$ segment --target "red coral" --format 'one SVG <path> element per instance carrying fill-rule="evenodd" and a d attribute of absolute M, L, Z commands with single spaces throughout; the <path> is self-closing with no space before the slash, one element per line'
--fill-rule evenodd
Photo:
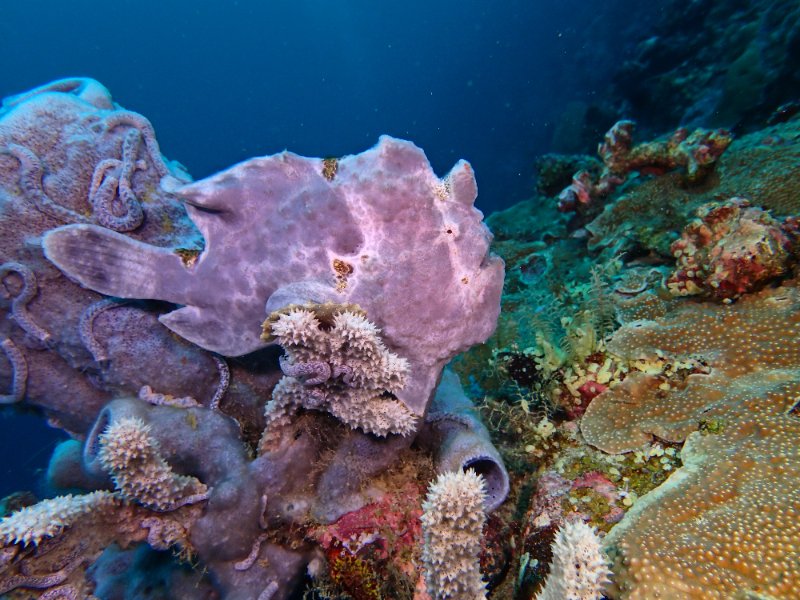
<path fill-rule="evenodd" d="M 597 151 L 605 166 L 600 176 L 596 181 L 586 170 L 576 173 L 571 184 L 560 193 L 558 207 L 561 212 L 580 211 L 591 205 L 595 200 L 607 197 L 620 185 L 625 182 L 631 172 L 661 174 L 680 168 L 684 169 L 687 182 L 693 184 L 702 181 L 708 174 L 717 160 L 732 142 L 732 135 L 725 129 L 712 130 L 698 129 L 690 133 L 686 128 L 679 128 L 667 139 L 633 145 L 634 121 L 620 120 L 608 131 Z"/>
<path fill-rule="evenodd" d="M 624 515 L 624 510 L 616 504 L 620 499 L 620 491 L 616 484 L 610 481 L 605 475 L 598 471 L 591 471 L 582 475 L 572 482 L 572 490 L 586 488 L 591 489 L 598 494 L 606 499 L 609 505 L 609 511 L 603 517 L 604 521 L 608 523 L 614 523 L 619 521 Z"/>
<path fill-rule="evenodd" d="M 352 553 L 348 550 L 339 546 L 335 546 L 327 549 L 326 556 L 329 567 L 329 574 L 331 581 L 343 590 L 355 600 L 382 600 L 382 595 L 380 589 L 380 583 L 381 579 L 373 563 Z"/>
<path fill-rule="evenodd" d="M 395 492 L 385 494 L 378 502 L 367 505 L 358 510 L 345 514 L 332 525 L 318 527 L 313 534 L 324 549 L 340 544 L 356 552 L 362 545 L 371 545 L 381 558 L 389 558 L 390 554 L 395 554 L 405 548 L 413 547 L 417 540 L 421 539 L 421 527 L 420 523 L 422 496 L 420 488 L 415 484 L 410 483 Z"/>
<path fill-rule="evenodd" d="M 680 239 L 672 243 L 671 250 L 677 260 L 676 270 L 667 281 L 667 287 L 674 295 L 705 295 L 720 300 L 729 301 L 761 288 L 768 282 L 787 273 L 792 259 L 796 225 L 793 219 L 783 224 L 758 207 L 752 207 L 746 199 L 734 198 L 724 203 L 714 203 L 703 206 L 698 211 L 698 218 L 687 225 Z"/>
<path fill-rule="evenodd" d="M 317 527 L 309 533 L 322 547 L 326 555 L 331 580 L 354 598 L 369 600 L 381 597 L 379 582 L 386 579 L 378 574 L 385 573 L 390 564 L 396 573 L 403 573 L 414 581 L 416 574 L 412 559 L 414 550 L 422 538 L 420 521 L 422 498 L 422 489 L 415 483 L 408 483 L 404 486 L 386 494 L 378 501 L 346 514 L 333 524 Z"/>

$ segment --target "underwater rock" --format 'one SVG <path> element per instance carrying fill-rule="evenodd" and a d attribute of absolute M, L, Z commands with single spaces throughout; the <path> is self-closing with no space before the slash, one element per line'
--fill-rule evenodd
<path fill-rule="evenodd" d="M 550 541 L 563 520 L 581 520 L 597 528 L 612 562 L 611 582 L 603 592 L 610 599 L 770 597 L 792 599 L 799 596 L 797 502 L 800 460 L 797 449 L 798 409 L 798 299 L 795 246 L 799 201 L 797 167 L 800 156 L 800 119 L 795 117 L 736 139 L 718 159 L 710 176 L 693 186 L 680 171 L 647 171 L 610 193 L 602 213 L 585 227 L 592 238 L 570 236 L 552 216 L 556 202 L 543 209 L 537 197 L 489 218 L 497 237 L 494 248 L 505 258 L 508 275 L 498 329 L 487 343 L 460 356 L 455 367 L 487 420 L 512 475 L 512 496 L 526 516 L 521 534 L 514 538 L 514 561 L 521 565 L 515 585 L 504 582 L 511 597 L 533 597 L 551 560 Z M 559 342 L 566 327 L 591 314 L 590 323 L 603 323 L 602 312 L 610 313 L 609 327 L 597 328 L 591 355 L 571 353 L 554 363 L 547 385 L 538 389 L 528 365 L 536 363 L 543 339 L 556 348 L 570 350 Z M 702 296 L 675 296 L 666 288 L 676 260 L 669 250 L 692 241 L 694 257 L 716 275 L 701 274 L 703 282 L 717 277 L 727 290 L 717 303 Z M 542 416 L 543 393 L 567 409 Z M 588 405 L 579 425 L 572 401 Z M 686 264 L 677 265 L 686 277 L 699 275 Z M 500 510 L 499 517 L 513 524 L 515 518 Z M 746 197 L 750 206 L 725 199 Z"/>
<path fill-rule="evenodd" d="M 621 65 L 615 78 L 617 102 L 629 105 L 635 117 L 651 130 L 662 131 L 679 122 L 691 127 L 707 125 L 749 130 L 757 129 L 777 106 L 797 98 L 800 82 L 797 75 L 800 58 L 797 35 L 800 13 L 797 3 L 790 0 L 753 0 L 746 2 L 731 0 L 708 3 L 671 0 L 660 5 L 658 24 L 637 45 L 633 56 Z"/>

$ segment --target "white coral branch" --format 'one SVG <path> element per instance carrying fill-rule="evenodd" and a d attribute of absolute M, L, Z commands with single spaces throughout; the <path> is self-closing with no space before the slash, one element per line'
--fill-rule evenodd
<path fill-rule="evenodd" d="M 266 438 L 275 438 L 275 429 L 287 423 L 287 417 L 299 408 L 326 411 L 348 425 L 379 436 L 391 433 L 407 435 L 415 431 L 416 417 L 406 406 L 391 395 L 405 386 L 410 368 L 407 360 L 389 351 L 380 337 L 381 330 L 357 310 L 343 307 L 337 311 L 334 304 L 334 313 L 320 318 L 312 308 L 292 308 L 284 313 L 273 313 L 268 320 L 270 337 L 275 339 L 286 351 L 286 357 L 281 360 L 284 377 L 273 391 L 273 397 L 266 407 L 267 429 Z M 321 305 L 325 310 L 330 311 L 332 305 Z"/>
<path fill-rule="evenodd" d="M 481 548 L 482 529 L 485 521 L 485 480 L 470 469 L 442 474 L 430 486 L 423 505 L 423 514 L 421 518 L 424 540 L 422 559 L 424 565 L 427 591 L 436 600 L 480 600 L 486 597 L 485 584 L 481 577 L 479 556 Z"/>
<path fill-rule="evenodd" d="M 603 596 L 602 588 L 609 580 L 608 560 L 601 548 L 601 542 L 594 528 L 582 522 L 567 522 L 559 529 L 552 546 L 553 557 L 549 575 L 541 592 L 536 596 L 535 600 L 600 600 Z"/>
<path fill-rule="evenodd" d="M 104 468 L 111 476 L 122 497 L 159 511 L 167 511 L 207 499 L 208 495 L 208 487 L 194 477 L 175 474 L 160 454 L 157 442 L 150 433 L 150 427 L 140 419 L 133 417 L 127 417 L 111 424 L 100 437 L 99 459 Z"/>

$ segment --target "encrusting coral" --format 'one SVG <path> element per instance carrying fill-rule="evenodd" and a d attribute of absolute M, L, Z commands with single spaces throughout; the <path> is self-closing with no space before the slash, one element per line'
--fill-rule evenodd
<path fill-rule="evenodd" d="M 278 383 L 265 409 L 267 423 L 265 435 L 273 436 L 280 427 L 288 423 L 292 414 L 300 408 L 327 411 L 349 426 L 381 436 L 391 433 L 407 435 L 414 431 L 416 418 L 393 394 L 405 386 L 409 368 L 408 362 L 387 349 L 380 337 L 380 331 L 359 309 L 345 305 L 310 305 L 304 308 L 294 307 L 271 315 L 264 324 L 264 337 L 274 340 L 284 348 L 286 355 L 280 362 L 284 376 Z"/>
<path fill-rule="evenodd" d="M 624 324 L 608 342 L 608 351 L 629 362 L 632 368 L 625 380 L 595 398 L 582 418 L 581 429 L 588 442 L 610 453 L 631 452 L 655 436 L 666 441 L 685 442 L 681 453 L 683 464 L 661 486 L 639 499 L 629 514 L 603 540 L 613 562 L 614 584 L 609 596 L 626 600 L 666 597 L 721 599 L 755 590 L 777 597 L 791 598 L 800 596 L 800 506 L 796 494 L 796 483 L 800 477 L 800 451 L 797 446 L 800 424 L 795 413 L 800 390 L 800 292 L 793 281 L 783 286 L 744 296 L 732 305 L 674 300 L 660 306 L 649 293 L 638 299 L 637 320 Z"/>
<path fill-rule="evenodd" d="M 479 557 L 482 531 L 486 518 L 484 504 L 485 495 L 483 478 L 473 470 L 442 473 L 430 486 L 423 505 L 422 523 L 424 542 L 422 557 L 428 593 L 436 600 L 480 600 L 486 597 L 485 584 L 481 577 Z"/>

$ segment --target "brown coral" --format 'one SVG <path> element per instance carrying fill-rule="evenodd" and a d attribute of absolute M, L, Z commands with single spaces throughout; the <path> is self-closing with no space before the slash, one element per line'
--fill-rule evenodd
<path fill-rule="evenodd" d="M 677 171 L 645 181 L 636 187 L 625 188 L 626 193 L 612 203 L 606 205 L 605 209 L 586 229 L 591 233 L 590 248 L 611 247 L 617 252 L 633 247 L 642 247 L 666 256 L 674 239 L 671 232 L 681 230 L 692 218 L 697 208 L 716 198 L 747 197 L 753 204 L 769 210 L 776 217 L 800 214 L 800 180 L 797 176 L 797 166 L 800 162 L 800 119 L 794 119 L 786 123 L 738 138 L 718 160 L 713 173 L 701 186 L 686 187 Z"/>
<path fill-rule="evenodd" d="M 800 329 L 800 294 L 795 284 L 743 297 L 736 305 L 677 303 L 663 317 L 628 323 L 614 335 L 607 348 L 640 370 L 630 374 L 622 383 L 597 397 L 585 414 L 581 428 L 588 442 L 610 453 L 631 451 L 655 436 L 675 442 L 686 440 L 682 454 L 684 464 L 662 486 L 640 499 L 631 512 L 611 532 L 605 542 L 613 557 L 616 587 L 609 591 L 611 598 L 730 598 L 753 590 L 778 598 L 800 598 L 800 502 L 795 491 L 800 474 L 800 450 L 795 442 L 800 434 L 800 422 L 791 413 L 800 395 L 800 349 L 796 342 Z M 715 427 L 701 427 L 713 421 Z"/>

